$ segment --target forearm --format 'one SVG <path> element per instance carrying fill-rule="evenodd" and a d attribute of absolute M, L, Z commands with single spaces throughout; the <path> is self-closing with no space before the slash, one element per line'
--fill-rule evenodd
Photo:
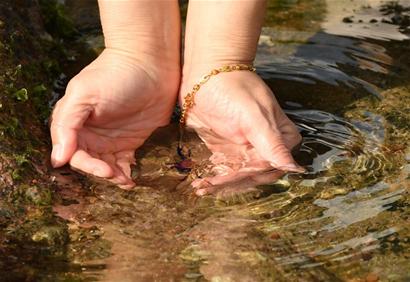
<path fill-rule="evenodd" d="M 99 0 L 100 13 L 106 48 L 114 49 L 124 53 L 137 59 L 154 63 L 159 59 L 168 63 L 171 62 L 179 65 L 180 57 L 180 21 L 178 0 L 128 0 L 124 1 L 112 0 Z"/>
<path fill-rule="evenodd" d="M 235 63 L 243 63 L 247 64 L 252 63 L 255 57 L 258 40 L 266 8 L 266 0 L 190 0 L 187 21 L 187 27 L 185 39 L 184 70 L 189 72 L 190 68 L 205 65 L 216 67 L 226 64 Z"/>

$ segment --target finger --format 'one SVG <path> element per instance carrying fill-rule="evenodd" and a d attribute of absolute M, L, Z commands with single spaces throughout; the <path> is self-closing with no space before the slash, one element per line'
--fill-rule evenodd
<path fill-rule="evenodd" d="M 228 189 L 239 192 L 244 187 L 240 186 L 241 182 L 246 182 L 247 178 L 251 175 L 249 172 L 247 173 L 232 172 L 232 173 L 223 176 L 207 177 L 202 179 L 199 181 L 192 182 L 192 186 L 196 189 L 194 193 L 198 196 L 202 196 L 211 194 L 215 194 L 216 192 L 220 192 Z M 252 187 L 245 187 L 248 188 L 254 188 Z"/>
<path fill-rule="evenodd" d="M 255 176 L 266 171 L 271 171 L 272 169 L 268 162 L 264 162 L 262 163 L 259 162 L 247 163 L 246 166 L 238 169 L 234 169 L 226 165 L 216 165 L 212 170 L 216 175 L 194 180 L 191 184 L 194 189 L 200 189 L 204 187 L 225 185 L 229 183 L 237 183 L 243 179 Z"/>
<path fill-rule="evenodd" d="M 208 178 L 208 181 L 196 190 L 195 193 L 198 196 L 202 196 L 212 194 L 225 195 L 229 195 L 240 194 L 255 190 L 258 185 L 262 185 L 275 182 L 284 175 L 284 172 L 280 170 L 273 170 L 267 171 L 248 173 L 243 175 L 242 179 L 235 179 L 234 181 L 227 183 L 213 184 L 216 182 L 211 180 L 213 179 Z"/>
<path fill-rule="evenodd" d="M 232 171 L 228 173 L 223 175 L 219 175 L 208 177 L 203 178 L 199 180 L 199 179 L 193 182 L 192 183 L 193 188 L 200 189 L 205 186 L 211 186 L 222 185 L 233 182 L 236 182 L 248 177 L 254 175 L 259 172 L 255 171 L 242 171 L 240 170 L 236 171 Z"/>
<path fill-rule="evenodd" d="M 255 175 L 250 177 L 250 181 L 252 181 L 253 185 L 262 185 L 275 182 L 276 181 L 284 175 L 284 172 L 280 170 L 272 170 L 274 171 L 270 171 Z"/>
<path fill-rule="evenodd" d="M 77 148 L 77 139 L 78 131 L 88 117 L 92 110 L 91 106 L 80 102 L 76 97 L 84 96 L 86 90 L 77 86 L 71 86 L 76 82 L 70 83 L 67 88 L 66 95 L 57 103 L 52 115 L 52 118 L 50 128 L 51 136 L 53 147 L 51 155 L 51 162 L 54 167 L 60 167 L 68 162 Z"/>
<path fill-rule="evenodd" d="M 286 147 L 290 150 L 292 150 L 296 147 L 299 146 L 302 140 L 302 137 L 299 132 L 295 124 L 287 117 L 285 113 L 281 112 L 281 119 L 279 120 L 283 121 L 278 126 L 279 129 L 282 134 L 282 137 L 285 142 Z M 271 121 L 272 124 L 275 121 Z"/>
<path fill-rule="evenodd" d="M 305 170 L 297 165 L 291 154 L 289 149 L 286 145 L 285 140 L 283 139 L 281 131 L 277 128 L 275 124 L 270 123 L 265 117 L 259 115 L 259 118 L 253 116 L 252 122 L 248 124 L 246 132 L 244 132 L 249 141 L 255 148 L 262 158 L 270 162 L 273 167 L 286 171 L 302 172 Z"/>
<path fill-rule="evenodd" d="M 134 152 L 132 150 L 130 151 L 126 151 L 120 152 L 115 155 L 117 159 L 116 162 L 117 166 L 120 168 L 124 175 L 130 179 L 131 179 L 131 166 L 133 163 L 134 165 L 136 161 L 134 156 Z"/>
<path fill-rule="evenodd" d="M 77 130 L 65 127 L 65 126 L 57 124 L 52 122 L 50 130 L 51 132 L 52 144 L 51 162 L 52 166 L 56 168 L 65 165 L 69 161 L 77 147 Z"/>
<path fill-rule="evenodd" d="M 83 150 L 77 150 L 73 155 L 70 161 L 70 165 L 75 168 L 84 172 L 90 174 L 103 178 L 110 178 L 114 176 L 114 172 L 111 166 L 104 161 L 103 160 L 92 157 L 90 154 Z"/>
<path fill-rule="evenodd" d="M 129 176 L 125 175 L 121 168 L 117 165 L 117 160 L 114 154 L 102 154 L 101 157 L 103 161 L 110 165 L 110 166 L 113 170 L 113 176 L 107 180 L 119 186 L 120 188 L 128 190 L 136 186 L 135 185 L 135 184 Z"/>

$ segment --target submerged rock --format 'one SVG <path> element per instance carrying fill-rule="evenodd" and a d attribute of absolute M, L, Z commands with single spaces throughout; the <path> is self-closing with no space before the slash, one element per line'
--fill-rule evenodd
<path fill-rule="evenodd" d="M 329 199 L 334 198 L 334 197 L 339 195 L 343 195 L 347 194 L 350 190 L 348 188 L 334 187 L 328 187 L 330 188 L 326 188 L 321 192 L 320 197 L 322 199 Z"/>

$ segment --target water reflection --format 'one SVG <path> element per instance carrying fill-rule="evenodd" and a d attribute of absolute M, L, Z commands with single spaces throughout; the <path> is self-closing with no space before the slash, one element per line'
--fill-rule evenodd
<path fill-rule="evenodd" d="M 342 86 L 349 87 L 351 91 L 364 91 L 380 97 L 377 87 L 371 83 L 348 73 L 345 69 L 346 67 L 373 71 L 377 73 L 388 74 L 388 68 L 392 63 L 392 58 L 386 54 L 385 48 L 377 44 L 363 43 L 359 39 L 347 38 L 320 32 L 304 40 L 303 44 L 296 44 L 294 53 L 285 58 L 276 57 L 272 57 L 271 48 L 275 48 L 275 46 L 269 47 L 262 43 L 257 57 L 258 67 L 262 77 L 267 80 L 276 80 L 280 79 L 299 82 L 305 84 L 315 84 L 322 82 L 331 86 Z M 267 30 L 264 36 L 268 36 L 270 40 L 274 41 L 275 32 L 271 32 Z"/>

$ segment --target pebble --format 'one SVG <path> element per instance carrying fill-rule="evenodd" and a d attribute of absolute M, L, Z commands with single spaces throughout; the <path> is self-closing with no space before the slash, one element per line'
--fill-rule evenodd
<path fill-rule="evenodd" d="M 187 273 L 186 272 L 185 277 L 189 279 L 194 279 L 202 277 L 202 274 L 198 273 Z"/>
<path fill-rule="evenodd" d="M 410 162 L 410 147 L 406 149 L 404 159 L 408 162 Z"/>
<path fill-rule="evenodd" d="M 372 257 L 372 253 L 368 252 L 365 252 L 361 254 L 362 259 L 366 261 L 370 260 L 373 256 Z"/>
<path fill-rule="evenodd" d="M 390 236 L 386 239 L 388 240 L 386 241 L 393 242 L 397 240 L 397 237 L 393 235 L 394 236 Z"/>
<path fill-rule="evenodd" d="M 405 173 L 410 174 L 410 164 L 407 164 L 403 166 L 402 171 Z"/>
<path fill-rule="evenodd" d="M 259 40 L 258 44 L 261 45 L 266 45 L 270 47 L 274 46 L 275 45 L 271 37 L 267 35 L 261 35 L 259 39 Z"/>
<path fill-rule="evenodd" d="M 321 192 L 320 197 L 322 199 L 329 199 L 333 198 L 338 195 L 344 195 L 348 193 L 348 190 L 344 188 L 343 188 L 333 187 L 335 188 L 330 188 L 326 189 Z"/>
<path fill-rule="evenodd" d="M 271 239 L 275 240 L 280 238 L 280 234 L 276 233 L 272 233 L 270 236 Z"/>
<path fill-rule="evenodd" d="M 373 273 L 370 273 L 366 276 L 366 280 L 364 281 L 369 282 L 375 282 L 379 281 L 379 277 L 377 274 Z"/>

